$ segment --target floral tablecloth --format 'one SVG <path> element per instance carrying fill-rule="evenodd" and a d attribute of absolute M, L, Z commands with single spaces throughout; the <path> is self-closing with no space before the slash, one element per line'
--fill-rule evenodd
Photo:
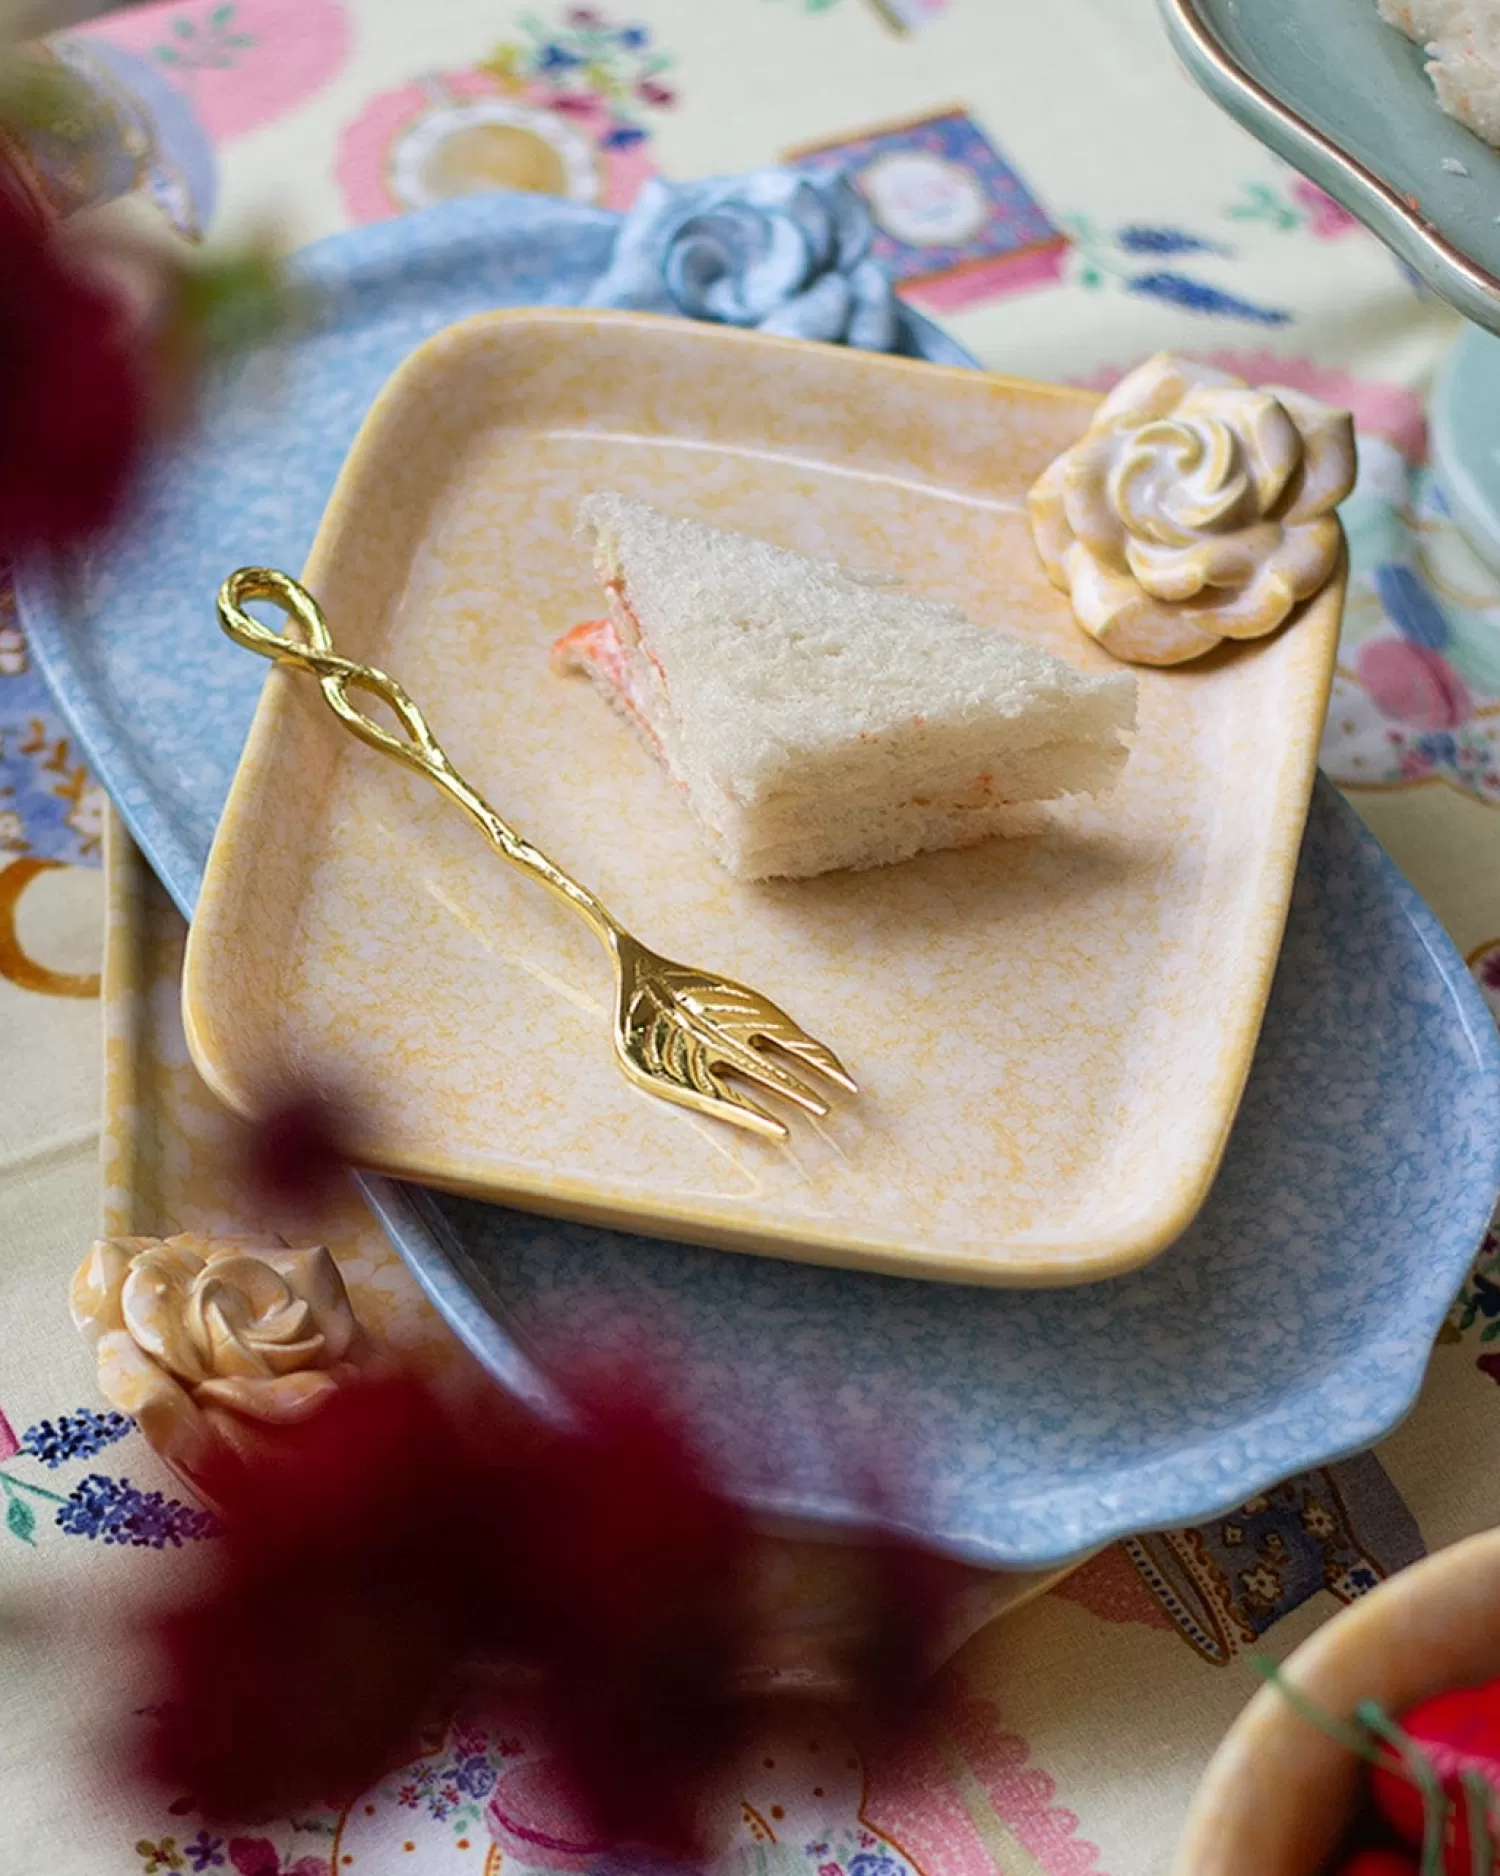
<path fill-rule="evenodd" d="M 1362 434 L 1362 481 L 1347 510 L 1355 577 L 1323 763 L 1440 914 L 1500 1010 L 1500 586 L 1469 556 L 1425 467 L 1424 392 L 1456 324 L 1338 207 L 1227 123 L 1175 67 L 1147 0 L 611 0 L 606 8 L 500 0 L 189 0 L 114 14 L 66 41 L 65 53 L 126 89 L 145 129 L 134 178 L 184 230 L 232 231 L 274 217 L 298 240 L 496 183 L 626 207 L 651 174 L 678 179 L 839 152 L 858 173 L 879 225 L 878 252 L 909 299 L 1006 372 L 1105 383 L 1147 352 L 1167 345 L 1352 406 Z M 577 1850 L 545 1847 L 546 1773 L 523 1734 L 458 1718 L 418 1761 L 345 1812 L 216 1829 L 188 1810 L 150 1814 L 118 1781 L 94 1726 L 129 1667 L 107 1643 L 119 1598 L 187 1558 L 207 1530 L 126 1422 L 102 1410 L 64 1309 L 65 1280 L 97 1223 L 101 800 L 43 688 L 0 584 L 0 1814 L 2 1876 L 121 1876 L 179 1870 L 271 1876 L 582 1868 Z M 1205 1759 L 1256 1683 L 1246 1651 L 1285 1652 L 1341 1605 L 1428 1550 L 1500 1520 L 1500 1243 L 1490 1241 L 1442 1337 L 1418 1413 L 1376 1453 L 1298 1478 L 1211 1525 L 1117 1544 L 1048 1596 L 981 1633 L 950 1664 L 942 1720 L 897 1764 L 868 1763 L 828 1722 L 795 1722 L 746 1769 L 732 1866 L 826 1876 L 1143 1876 L 1162 1870 Z"/>

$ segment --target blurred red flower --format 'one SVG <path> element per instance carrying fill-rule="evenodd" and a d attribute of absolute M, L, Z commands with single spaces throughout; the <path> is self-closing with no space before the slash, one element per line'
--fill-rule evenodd
<path fill-rule="evenodd" d="M 681 1856 L 699 1853 L 703 1798 L 743 1741 L 751 1714 L 742 1677 L 754 1651 L 757 1536 L 748 1517 L 704 1467 L 639 1368 L 572 1385 L 568 1428 L 542 1424 L 491 1390 L 450 1400 L 414 1378 L 390 1372 L 347 1385 L 270 1457 L 226 1460 L 203 1481 L 226 1527 L 195 1599 L 160 1612 L 153 1627 L 162 1686 L 146 1767 L 153 1781 L 214 1820 L 267 1817 L 307 1803 L 347 1801 L 410 1756 L 426 1722 L 523 1678 L 588 1840 Z M 919 1710 L 953 1570 L 889 1536 L 872 1544 L 849 1660 L 851 1692 L 866 1725 L 908 1723 Z"/>
<path fill-rule="evenodd" d="M 554 1739 L 597 1833 L 608 1843 L 643 1845 L 675 1856 L 699 1851 L 697 1808 L 707 1781 L 740 1743 L 745 1713 L 735 1682 L 748 1652 L 753 1533 L 748 1517 L 718 1489 L 639 1378 L 616 1375 L 575 1392 L 579 1429 L 539 1456 L 513 1503 L 525 1519 L 515 1530 L 528 1623 L 522 1650 L 541 1673 L 544 1705 Z"/>
<path fill-rule="evenodd" d="M 433 1395 L 416 1381 L 397 1376 L 343 1389 L 272 1459 L 253 1465 L 228 1457 L 203 1482 L 225 1521 L 210 1576 L 196 1597 L 162 1613 L 153 1631 L 165 1698 L 147 1747 L 146 1774 L 215 1819 L 257 1818 L 297 1806 L 352 1797 L 408 1751 L 422 1723 L 453 1685 L 471 1652 L 493 1646 L 492 1624 L 512 1602 L 503 1575 L 506 1550 L 491 1494 L 475 1491 L 475 1454 Z"/>
<path fill-rule="evenodd" d="M 738 1735 L 739 1706 L 732 1683 L 742 1644 L 750 1528 L 742 1513 L 714 1489 L 644 1390 L 623 1382 L 592 1392 L 573 1431 L 544 1428 L 490 1395 L 455 1409 L 414 1378 L 394 1374 L 343 1388 L 267 1463 L 228 1460 L 203 1481 L 225 1520 L 214 1566 L 196 1599 L 162 1612 L 153 1631 L 165 1686 L 144 1769 L 156 1786 L 190 1794 L 196 1809 L 219 1820 L 269 1815 L 299 1805 L 351 1797 L 411 1753 L 423 1723 L 497 1671 L 519 1668 L 536 1677 L 558 1747 L 583 1807 L 612 1841 L 644 1841 L 669 1851 L 689 1847 L 699 1785 Z"/>
<path fill-rule="evenodd" d="M 12 191 L 0 184 L 0 557 L 15 557 L 40 547 L 69 543 L 96 531 L 117 511 L 145 439 L 148 398 L 141 366 L 121 305 L 68 261 L 43 225 Z"/>
<path fill-rule="evenodd" d="M 244 1176 L 253 1196 L 273 1213 L 313 1213 L 343 1191 L 351 1168 L 351 1141 L 357 1128 L 355 1104 L 345 1096 L 313 1085 L 288 1085 L 263 1104 L 244 1138 Z"/>

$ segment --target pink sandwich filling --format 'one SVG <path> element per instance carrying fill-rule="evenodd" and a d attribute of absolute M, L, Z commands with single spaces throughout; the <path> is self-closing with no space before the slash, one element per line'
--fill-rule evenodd
<path fill-rule="evenodd" d="M 580 623 L 555 640 L 551 653 L 552 666 L 557 671 L 580 670 L 606 691 L 614 705 L 633 723 L 655 754 L 669 769 L 659 737 L 639 707 L 631 678 L 627 646 L 615 617 L 605 616 Z M 605 583 L 634 639 L 634 645 L 649 661 L 666 691 L 666 674 L 641 629 L 640 622 L 624 590 L 624 579 L 619 576 Z M 981 809 L 997 805 L 994 775 L 987 771 L 978 773 L 967 789 L 950 797 L 945 805 L 952 809 Z M 930 796 L 912 795 L 898 806 L 925 808 L 935 805 Z M 878 740 L 879 732 L 858 731 L 860 741 Z M 917 717 L 912 721 L 920 726 L 924 719 Z"/>
<path fill-rule="evenodd" d="M 578 624 L 555 641 L 550 655 L 554 670 L 581 670 L 607 691 L 613 703 L 632 722 L 660 759 L 663 755 L 659 739 L 638 706 L 630 679 L 626 649 L 613 618 L 603 617 Z M 660 674 L 660 666 L 643 641 L 635 617 L 619 588 L 615 586 L 616 597 L 636 631 L 639 647 Z"/>

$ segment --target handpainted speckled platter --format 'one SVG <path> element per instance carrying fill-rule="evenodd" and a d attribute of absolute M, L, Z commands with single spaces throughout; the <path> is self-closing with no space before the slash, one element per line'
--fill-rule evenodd
<path fill-rule="evenodd" d="M 837 1463 L 875 1427 L 896 1427 L 925 1485 L 916 1509 L 928 1533 L 982 1561 L 1042 1569 L 1124 1530 L 1200 1519 L 1286 1473 L 1377 1439 L 1409 1404 L 1447 1297 L 1461 1279 L 1495 1181 L 1496 1044 L 1467 972 L 1330 786 L 1315 796 L 1284 959 L 1236 1138 L 1216 1190 L 1187 1240 L 1150 1270 L 1102 1291 L 982 1292 L 771 1264 L 526 1217 L 461 1200 L 422 1198 L 426 1229 L 388 1208 L 418 1278 L 475 1355 L 513 1385 L 545 1396 L 544 1368 L 581 1341 L 604 1348 L 643 1330 L 663 1352 L 701 1435 L 728 1464 L 747 1458 L 750 1427 L 785 1467 L 778 1509 L 819 1519 L 850 1515 Z M 108 843 L 104 1228 L 112 1233 L 251 1230 L 257 1217 L 237 1183 L 237 1123 L 212 1100 L 189 1062 L 178 1013 L 184 926 L 126 838 Z M 448 1338 L 380 1232 L 357 1203 L 320 1218 L 362 1318 L 386 1343 L 438 1364 Z M 965 1631 L 1027 1599 L 1048 1579 L 1010 1574 L 975 1583 L 962 1602 Z M 803 1616 L 822 1579 L 816 1546 L 789 1553 Z"/>
<path fill-rule="evenodd" d="M 244 1186 L 245 1145 L 241 1125 L 211 1095 L 191 1066 L 181 1024 L 179 991 L 187 927 L 116 818 L 111 816 L 105 839 L 107 911 L 102 997 L 106 1045 L 101 1153 L 103 1174 L 102 1235 L 167 1237 L 181 1231 L 254 1238 L 268 1230 L 263 1204 Z M 352 1190 L 308 1216 L 277 1215 L 274 1228 L 291 1244 L 327 1243 L 338 1264 L 359 1320 L 379 1348 L 432 1375 L 449 1375 L 468 1359 L 360 1198 Z M 759 1585 L 768 1639 L 755 1668 L 756 1684 L 800 1691 L 830 1691 L 828 1650 L 848 1618 L 847 1546 L 806 1536 L 779 1537 Z M 935 1648 L 944 1658 L 987 1623 L 1030 1600 L 1068 1573 L 1058 1568 L 1037 1572 L 976 1570 L 960 1587 Z"/>
<path fill-rule="evenodd" d="M 589 932 L 526 877 L 498 863 L 427 783 L 349 739 L 303 675 L 273 671 L 216 837 L 189 944 L 183 994 L 188 1040 L 208 1085 L 242 1113 L 287 1070 L 355 1089 L 362 1109 L 358 1162 L 388 1174 L 572 1217 L 732 1248 L 953 1281 L 1067 1284 L 1117 1274 L 1155 1255 L 1187 1226 L 1209 1189 L 1248 1070 L 1283 927 L 1338 636 L 1341 579 L 1273 641 L 1238 647 L 1186 671 L 1141 671 L 1138 724 L 1123 780 L 1102 801 L 1049 804 L 1036 834 L 860 873 L 746 887 L 720 869 L 663 771 L 589 688 L 548 671 L 551 641 L 599 607 L 590 554 L 575 537 L 578 501 L 607 488 L 897 580 L 1090 669 L 1118 668 L 1079 631 L 1032 549 L 1024 496 L 1037 475 L 1086 425 L 1090 394 L 650 315 L 547 310 L 497 313 L 450 327 L 405 363 L 374 408 L 343 471 L 305 573 L 343 654 L 399 675 L 462 774 L 651 946 L 757 986 L 838 1051 L 862 1092 L 783 1144 L 759 1140 L 652 1100 L 615 1072 L 608 1041 L 610 973 Z"/>
<path fill-rule="evenodd" d="M 582 1344 L 604 1350 L 644 1333 L 660 1352 L 700 1437 L 766 1509 L 833 1523 L 856 1515 L 839 1462 L 878 1429 L 894 1435 L 921 1484 L 912 1519 L 923 1533 L 977 1561 L 1014 1569 L 1046 1569 L 1128 1531 L 1204 1520 L 1284 1475 L 1365 1447 L 1390 1429 L 1413 1401 L 1438 1324 L 1467 1267 L 1500 1179 L 1500 1044 L 1471 980 L 1441 930 L 1326 782 L 1315 793 L 1281 965 L 1241 1116 L 1215 1191 L 1187 1237 L 1147 1270 L 1108 1286 L 1069 1291 L 980 1291 L 738 1258 L 371 1182 L 378 1210 L 427 1294 L 474 1354 L 513 1392 L 546 1403 L 548 1365 Z M 183 927 L 124 842 L 110 846 L 111 932 L 105 987 L 109 1046 L 104 1137 L 106 1225 L 114 1231 L 226 1230 L 249 1221 L 233 1180 L 235 1122 L 213 1104 L 189 1063 L 177 1013 Z M 358 1211 L 319 1228 L 332 1237 L 362 1315 L 387 1339 L 433 1357 L 431 1316 Z M 1010 1579 L 975 1597 L 993 1614 L 1032 1587 Z M 780 1468 L 774 1496 L 756 1472 L 755 1452 L 772 1450 Z"/>
<path fill-rule="evenodd" d="M 1500 333 L 1500 155 L 1442 110 L 1424 70 L 1422 50 L 1381 19 L 1374 0 L 1158 0 L 1167 32 L 1192 75 L 1237 121 L 1359 217 L 1442 297 L 1473 322 Z"/>
<path fill-rule="evenodd" d="M 780 1508 L 832 1523 L 858 1514 L 829 1457 L 829 1437 L 899 1429 L 924 1481 L 911 1521 L 946 1546 L 987 1563 L 1028 1569 L 1078 1555 L 1122 1532 L 1202 1521 L 1271 1481 L 1373 1443 L 1412 1405 L 1436 1328 L 1465 1271 L 1496 1189 L 1500 1069 L 1487 1014 L 1447 938 L 1329 788 L 1315 795 L 1280 971 L 1238 1123 L 1215 1190 L 1187 1236 L 1148 1269 L 1111 1286 L 1060 1292 L 954 1289 L 719 1254 L 535 1217 L 369 1178 L 364 1191 L 431 1299 L 504 1387 L 545 1403 L 548 1363 L 574 1331 L 644 1322 L 682 1376 L 703 1437 L 730 1460 L 743 1458 L 742 1426 L 766 1410 L 785 1468 Z M 189 911 L 263 672 L 219 636 L 207 598 L 225 563 L 255 556 L 300 566 L 359 419 L 396 363 L 433 330 L 484 305 L 578 296 L 607 256 L 612 219 L 563 204 L 490 196 L 340 236 L 314 251 L 306 270 L 328 290 L 328 317 L 288 359 L 279 401 L 240 376 L 224 387 L 194 445 L 157 465 L 134 536 L 67 579 L 26 575 L 22 597 L 30 639 L 100 778 L 118 799 L 177 905 Z M 746 1467 L 745 1490 L 764 1502 L 764 1484 Z"/>
<path fill-rule="evenodd" d="M 1330 785 L 1321 781 L 1313 799 L 1288 928 L 1258 1052 L 1227 1155 L 1208 1201 L 1186 1236 L 1147 1268 L 1109 1284 L 1058 1290 L 977 1289 L 798 1266 L 631 1237 L 380 1183 L 372 1196 L 435 1304 L 489 1369 L 522 1391 L 544 1387 L 548 1364 L 579 1344 L 606 1349 L 643 1334 L 673 1372 L 705 1442 L 744 1471 L 747 1495 L 790 1515 L 852 1517 L 837 1457 L 877 1433 L 896 1441 L 920 1486 L 913 1524 L 957 1552 L 1001 1566 L 1039 1568 L 1131 1531 L 1200 1522 L 1298 1470 L 1364 1449 L 1390 1430 L 1414 1402 L 1436 1331 L 1482 1236 L 1500 1184 L 1500 1039 L 1474 984 L 1441 928 Z M 755 1472 L 743 1430 L 767 1428 L 782 1471 L 774 1492 Z"/>
<path fill-rule="evenodd" d="M 258 559 L 296 571 L 305 561 L 336 478 L 365 414 L 398 364 L 423 341 L 455 320 L 496 306 L 577 304 L 594 290 L 611 257 L 622 217 L 553 198 L 495 190 L 329 237 L 297 255 L 290 272 L 307 308 L 307 319 L 269 359 L 251 353 L 206 387 L 196 425 L 142 477 L 129 529 L 81 563 L 21 569 L 16 585 L 30 644 L 90 764 L 182 910 L 191 910 L 216 823 L 265 677 L 264 667 L 223 640 L 211 598 L 227 569 Z M 903 308 L 900 350 L 961 365 L 973 359 L 929 321 Z"/>

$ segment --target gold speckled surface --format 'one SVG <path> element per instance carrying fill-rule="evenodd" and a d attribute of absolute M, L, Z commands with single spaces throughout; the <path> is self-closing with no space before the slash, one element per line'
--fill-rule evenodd
<path fill-rule="evenodd" d="M 665 775 L 587 686 L 551 676 L 546 651 L 558 632 L 598 610 L 588 552 L 571 535 L 577 498 L 605 486 L 802 550 L 889 574 L 1090 669 L 1115 668 L 1078 630 L 1034 555 L 1022 504 L 1037 473 L 1084 429 L 1094 400 L 1082 393 L 642 315 L 526 311 L 483 316 L 440 333 L 396 374 L 357 439 L 306 571 L 341 648 L 400 677 L 463 774 L 655 947 L 757 985 L 838 1050 L 863 1092 L 781 1146 L 738 1136 L 646 1098 L 617 1075 L 609 1056 L 607 964 L 584 927 L 489 852 L 463 818 L 417 778 L 349 740 L 303 677 L 272 671 L 215 847 L 188 950 L 183 1003 L 194 1058 L 216 1092 L 241 1109 L 288 1069 L 355 1084 L 368 1103 L 362 1158 L 382 1169 L 543 1209 L 730 1246 L 966 1281 L 1076 1283 L 1142 1262 L 1187 1226 L 1210 1184 L 1248 1069 L 1280 940 L 1336 644 L 1342 581 L 1278 638 L 1141 680 L 1141 727 L 1123 781 L 1111 797 L 1046 809 L 1040 834 L 867 873 L 750 887 L 717 869 Z"/>

